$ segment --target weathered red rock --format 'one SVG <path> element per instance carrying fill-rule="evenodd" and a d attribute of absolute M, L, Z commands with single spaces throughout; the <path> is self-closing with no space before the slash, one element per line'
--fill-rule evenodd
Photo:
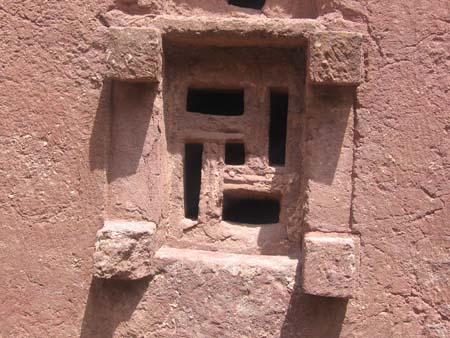
<path fill-rule="evenodd" d="M 126 81 L 158 82 L 161 78 L 162 66 L 162 50 L 160 33 L 156 30 L 152 29 L 136 28 L 121 28 L 115 27 L 109 29 L 106 43 L 105 59 L 106 67 L 105 76 L 112 79 Z"/>
<path fill-rule="evenodd" d="M 356 85 L 362 82 L 363 72 L 363 59 L 362 42 L 363 38 L 361 34 L 349 32 L 322 32 L 313 34 L 310 40 L 308 73 L 310 82 L 314 84 L 337 85 Z"/>
<path fill-rule="evenodd" d="M 148 276 L 153 273 L 151 262 L 153 256 L 154 240 L 154 236 L 156 229 L 156 224 L 149 222 L 135 222 L 120 220 L 106 221 L 104 227 L 97 232 L 94 257 L 94 276 L 98 278 L 131 280 L 140 279 Z"/>
<path fill-rule="evenodd" d="M 302 288 L 305 293 L 318 296 L 346 298 L 351 298 L 354 294 L 357 283 L 357 263 L 359 260 L 357 253 L 357 245 L 351 236 L 335 234 L 313 233 L 309 233 L 305 235 L 303 242 L 302 261 Z"/>

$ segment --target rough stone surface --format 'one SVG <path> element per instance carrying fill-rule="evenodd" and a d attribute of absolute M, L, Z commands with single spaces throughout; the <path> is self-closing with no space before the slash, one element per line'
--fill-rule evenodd
<path fill-rule="evenodd" d="M 109 29 L 107 36 L 106 49 L 106 69 L 105 76 L 112 79 L 126 81 L 156 82 L 160 81 L 162 69 L 162 50 L 160 32 L 154 29 L 136 28 L 122 28 L 114 27 Z"/>
<path fill-rule="evenodd" d="M 306 45 L 306 39 L 317 30 L 326 28 L 319 20 L 301 19 L 282 20 L 268 17 L 257 18 L 253 17 L 246 18 L 238 17 L 223 17 L 219 19 L 213 16 L 200 16 L 196 17 L 190 16 L 158 15 L 141 16 L 140 19 L 132 23 L 135 27 L 144 28 L 153 27 L 160 30 L 165 40 L 183 42 L 191 45 L 216 46 L 282 46 L 295 47 L 300 45 Z M 130 16 L 125 15 L 121 12 L 111 11 L 104 18 L 109 26 L 128 26 L 130 22 Z"/>
<path fill-rule="evenodd" d="M 332 318 L 342 319 L 345 315 L 346 301 L 305 295 L 299 291 L 296 279 L 296 269 L 297 261 L 284 257 L 275 257 L 240 255 L 232 255 L 216 252 L 163 248 L 155 254 L 155 265 L 159 266 L 160 273 L 153 278 L 136 282 L 133 288 L 119 281 L 96 281 L 92 284 L 86 310 L 87 314 L 82 333 L 82 337 L 131 337 L 137 334 L 143 337 L 167 338 L 192 337 L 320 337 L 327 338 L 333 335 L 340 329 Z"/>
<path fill-rule="evenodd" d="M 280 18 L 309 18 L 315 14 L 315 4 L 310 1 L 284 0 L 266 0 L 264 7 L 260 10 L 250 9 L 229 5 L 227 0 L 211 0 L 207 1 L 191 0 L 192 1 L 181 0 L 117 0 L 116 5 L 125 12 L 132 14 L 161 14 L 174 13 L 185 16 L 197 16 L 201 15 L 216 16 L 231 16 L 264 18 L 268 16 Z"/>
<path fill-rule="evenodd" d="M 98 278 L 110 279 L 112 278 L 134 280 L 149 276 L 153 271 L 151 265 L 151 259 L 153 255 L 154 240 L 154 236 L 156 229 L 156 224 L 149 222 L 139 222 L 121 221 L 117 220 L 115 221 L 107 221 L 102 229 L 97 232 L 94 257 L 94 276 Z"/>
<path fill-rule="evenodd" d="M 355 85 L 361 83 L 363 78 L 363 57 L 362 44 L 363 38 L 361 34 L 348 32 L 320 32 L 312 35 L 309 42 L 308 75 L 309 81 L 314 84 L 337 85 Z"/>
<path fill-rule="evenodd" d="M 448 0 L 404 1 L 317 0 L 308 16 L 319 20 L 324 29 L 348 31 L 360 27 L 366 32 L 363 43 L 365 68 L 362 82 L 354 96 L 354 146 L 350 210 L 345 212 L 352 231 L 361 235 L 361 268 L 354 298 L 348 300 L 311 296 L 298 292 L 289 293 L 284 272 L 272 283 L 273 270 L 265 270 L 250 279 L 213 269 L 203 263 L 174 263 L 154 277 L 134 282 L 92 279 L 92 259 L 96 232 L 109 216 L 150 221 L 170 227 L 158 221 L 169 212 L 161 207 L 168 205 L 167 161 L 163 155 L 164 141 L 163 104 L 157 94 L 153 102 L 142 93 L 159 94 L 163 87 L 102 83 L 105 53 L 94 46 L 94 33 L 106 25 L 117 26 L 118 21 L 140 26 L 155 8 L 156 14 L 179 15 L 210 15 L 217 19 L 227 16 L 252 17 L 264 21 L 261 13 L 249 14 L 239 10 L 214 12 L 216 1 L 180 0 L 151 0 L 146 13 L 129 15 L 116 7 L 113 0 L 41 1 L 1 1 L 0 8 L 0 115 L 0 266 L 0 337 L 5 338 L 69 338 L 192 337 L 363 338 L 446 338 L 450 336 L 449 286 L 450 236 L 450 150 L 449 87 L 450 13 Z M 126 103 L 112 115 L 108 109 L 111 86 L 134 104 L 127 114 Z M 326 188 L 336 183 L 331 175 L 319 185 L 327 199 Z M 111 154 L 105 144 L 119 148 L 119 152 Z M 112 138 L 113 133 L 127 137 Z M 129 86 L 126 93 L 117 90 Z M 248 226 L 247 232 L 259 231 Z M 339 213 L 340 225 L 345 216 Z M 346 143 L 342 151 L 350 152 Z"/>
<path fill-rule="evenodd" d="M 350 232 L 352 191 L 353 187 L 352 175 L 353 171 L 354 139 L 354 112 L 353 89 L 345 87 L 331 88 L 327 86 L 312 86 L 306 94 L 307 103 L 304 122 L 302 152 L 303 164 L 302 168 L 304 189 L 303 218 L 302 216 L 303 226 L 306 231 L 344 232 Z"/>
<path fill-rule="evenodd" d="M 357 280 L 357 264 L 358 258 L 356 245 L 353 238 L 341 235 L 318 233 L 307 233 L 304 238 L 303 242 L 302 259 L 302 288 L 305 293 L 319 296 L 343 298 L 350 298 L 354 295 L 355 287 Z"/>

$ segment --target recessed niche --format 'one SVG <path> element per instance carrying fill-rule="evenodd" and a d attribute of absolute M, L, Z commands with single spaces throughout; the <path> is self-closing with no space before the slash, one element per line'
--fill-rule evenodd
<path fill-rule="evenodd" d="M 225 148 L 225 164 L 230 165 L 241 165 L 245 164 L 245 145 L 242 143 L 226 143 Z"/>
<path fill-rule="evenodd" d="M 201 170 L 202 166 L 203 144 L 194 144 L 186 144 L 185 147 L 184 170 L 184 193 L 185 215 L 186 218 L 194 219 L 194 220 L 198 218 L 199 210 L 199 203 L 201 183 Z"/>
<path fill-rule="evenodd" d="M 285 164 L 286 150 L 287 124 L 289 99 L 288 94 L 280 91 L 271 91 L 270 96 L 270 115 L 269 138 L 269 164 L 282 166 Z"/>
<path fill-rule="evenodd" d="M 223 220 L 238 223 L 251 224 L 255 225 L 262 224 L 274 224 L 279 222 L 280 206 L 280 200 L 271 196 L 263 196 L 257 195 L 253 196 L 249 194 L 241 195 L 224 191 L 223 206 L 223 212 L 222 214 Z"/>
<path fill-rule="evenodd" d="M 264 7 L 266 0 L 228 0 L 228 3 L 231 5 L 240 7 L 244 8 L 257 9 L 261 9 Z"/>
<path fill-rule="evenodd" d="M 187 96 L 187 111 L 190 112 L 212 115 L 233 116 L 239 116 L 244 114 L 244 90 L 240 89 L 232 90 L 206 89 L 195 89 L 189 88 Z"/>
<path fill-rule="evenodd" d="M 171 245 L 206 250 L 214 250 L 250 254 L 285 255 L 290 245 L 289 239 L 296 241 L 300 229 L 301 207 L 304 196 L 300 182 L 301 174 L 301 141 L 300 128 L 304 114 L 304 73 L 307 68 L 304 48 L 286 48 L 250 46 L 229 47 L 227 42 L 207 46 L 210 40 L 192 44 L 186 40 L 179 40 L 174 36 L 165 40 L 164 51 L 164 100 L 163 113 L 167 151 L 167 171 L 164 178 L 170 185 L 169 198 L 164 210 L 167 221 L 173 227 L 168 235 Z M 223 234 L 233 237 L 232 241 L 211 240 L 211 238 L 223 238 Z M 226 11 L 239 12 L 239 7 L 228 6 L 225 0 Z M 250 14 L 257 14 L 256 10 L 243 10 Z M 280 154 L 281 161 L 275 159 L 274 153 Z M 272 161 L 269 166 L 269 142 Z M 195 64 L 195 70 L 185 64 Z M 272 163 L 286 163 L 282 167 Z M 265 75 L 261 76 L 262 68 Z"/>

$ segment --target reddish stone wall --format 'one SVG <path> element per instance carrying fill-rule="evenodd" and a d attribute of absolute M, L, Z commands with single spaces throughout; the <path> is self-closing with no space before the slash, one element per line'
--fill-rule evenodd
<path fill-rule="evenodd" d="M 0 108 L 2 120 L 0 127 L 0 338 L 28 338 L 195 337 L 450 337 L 449 251 L 450 141 L 450 93 L 450 7 L 447 0 L 413 1 L 383 1 L 321 0 L 304 2 L 267 0 L 267 9 L 263 15 L 268 17 L 321 18 L 322 24 L 346 29 L 349 25 L 365 32 L 365 79 L 356 92 L 354 131 L 353 197 L 351 203 L 351 228 L 361 237 L 359 278 L 354 299 L 348 300 L 307 296 L 298 291 L 291 277 L 294 267 L 277 260 L 260 261 L 255 257 L 242 270 L 233 256 L 213 255 L 205 257 L 195 251 L 191 257 L 179 257 L 179 263 L 160 268 L 153 279 L 134 282 L 92 280 L 92 259 L 96 231 L 101 227 L 105 212 L 133 215 L 157 221 L 165 201 L 155 199 L 144 203 L 147 214 L 142 215 L 138 206 L 110 204 L 110 193 L 129 183 L 119 180 L 112 186 L 105 170 L 110 155 L 104 145 L 112 143 L 107 125 L 120 128 L 108 113 L 110 86 L 101 79 L 103 54 L 98 46 L 99 30 L 109 23 L 127 22 L 130 15 L 160 14 L 259 17 L 256 12 L 231 10 L 219 0 L 209 2 L 192 0 L 162 1 L 122 1 L 115 9 L 112 1 L 37 1 L 0 3 Z M 120 178 L 126 169 L 136 165 L 131 157 L 124 168 L 119 161 L 109 173 Z M 154 195 L 165 190 L 161 186 L 138 187 L 137 194 Z M 151 161 L 164 161 L 151 150 L 151 140 L 144 144 Z M 178 252 L 162 252 L 159 257 L 163 260 L 177 256 Z M 159 175 L 158 168 L 148 165 L 148 175 Z M 127 147 L 126 138 L 117 140 L 116 147 Z M 139 134 L 139 122 L 127 120 Z M 121 199 L 143 201 L 139 196 L 125 196 Z M 151 121 L 150 126 L 158 131 L 157 121 Z"/>

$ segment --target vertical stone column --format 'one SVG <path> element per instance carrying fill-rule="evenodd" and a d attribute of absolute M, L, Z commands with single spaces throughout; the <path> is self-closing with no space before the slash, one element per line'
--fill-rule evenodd
<path fill-rule="evenodd" d="M 161 83 L 162 73 L 162 45 L 160 32 L 154 29 L 132 28 L 117 28 L 110 28 L 104 42 L 105 56 L 104 73 L 106 78 L 113 81 L 111 97 L 111 115 L 109 161 L 107 169 L 108 193 L 104 227 L 97 234 L 96 251 L 94 255 L 94 275 L 100 278 L 141 279 L 152 273 L 150 262 L 151 258 L 158 246 L 158 238 L 162 236 L 158 227 L 167 197 L 166 181 L 164 172 L 166 157 Z"/>
<path fill-rule="evenodd" d="M 304 230 L 309 231 L 338 232 L 350 232 L 350 216 L 352 185 L 353 155 L 353 89 L 344 87 L 321 87 L 309 86 L 307 94 L 307 103 L 305 117 L 305 126 L 303 145 L 303 170 L 305 190 L 304 223 Z"/>
<path fill-rule="evenodd" d="M 359 244 L 358 237 L 351 234 L 351 223 L 354 122 L 354 102 L 355 88 L 362 80 L 362 35 L 345 32 L 317 32 L 311 36 L 309 43 L 308 62 L 308 83 L 303 144 L 303 179 L 304 197 L 303 226 L 305 233 L 303 237 L 302 268 L 302 286 L 305 293 L 321 296 L 345 298 L 352 297 L 357 276 Z"/>
<path fill-rule="evenodd" d="M 199 222 L 202 224 L 207 224 L 205 231 L 210 237 L 216 237 L 218 230 L 212 228 L 221 221 L 222 215 L 223 191 L 224 156 L 225 141 L 212 141 L 210 142 L 205 142 L 204 145 L 202 176 L 199 211 Z"/>

